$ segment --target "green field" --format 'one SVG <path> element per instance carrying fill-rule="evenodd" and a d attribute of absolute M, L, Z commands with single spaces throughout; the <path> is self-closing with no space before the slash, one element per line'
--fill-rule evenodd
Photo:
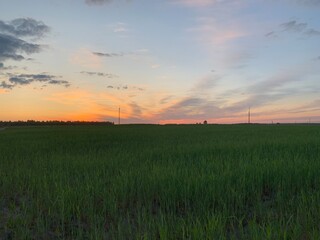
<path fill-rule="evenodd" d="M 0 132 L 0 239 L 320 239 L 320 125 L 190 125 L 174 126 L 140 125 L 113 126 L 12 127 Z"/>

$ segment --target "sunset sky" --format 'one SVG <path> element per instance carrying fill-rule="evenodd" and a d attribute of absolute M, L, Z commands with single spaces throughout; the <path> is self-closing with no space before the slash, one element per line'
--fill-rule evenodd
<path fill-rule="evenodd" d="M 210 123 L 246 123 L 248 107 L 252 108 L 252 121 L 261 123 L 280 122 L 320 122 L 320 0 L 112 0 L 0 0 L 0 120 L 74 120 L 117 121 L 119 106 L 123 123 L 194 123 L 206 120 Z"/>

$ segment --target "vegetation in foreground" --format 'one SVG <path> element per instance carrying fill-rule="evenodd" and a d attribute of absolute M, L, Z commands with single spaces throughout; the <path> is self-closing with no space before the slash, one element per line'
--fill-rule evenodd
<path fill-rule="evenodd" d="M 0 132 L 0 239 L 320 239 L 320 126 L 276 125 L 228 125 L 153 126 L 133 125 L 131 126 L 87 126 L 23 127 L 9 128 Z"/>

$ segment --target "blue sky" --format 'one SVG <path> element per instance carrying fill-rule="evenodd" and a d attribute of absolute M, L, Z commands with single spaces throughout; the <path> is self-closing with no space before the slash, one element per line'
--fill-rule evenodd
<path fill-rule="evenodd" d="M 320 87 L 320 14 L 320 0 L 257 0 L 165 0 L 161 1 L 131 0 L 32 0 L 28 1 L 14 0 L 5 0 L 0 2 L 0 103 L 2 120 L 25 120 L 29 119 L 44 120 L 103 120 L 116 121 L 118 108 L 121 107 L 123 123 L 195 123 L 206 119 L 211 123 L 228 123 L 245 122 L 248 108 L 252 108 L 252 117 L 254 122 L 293 122 L 320 121 L 319 93 Z"/>

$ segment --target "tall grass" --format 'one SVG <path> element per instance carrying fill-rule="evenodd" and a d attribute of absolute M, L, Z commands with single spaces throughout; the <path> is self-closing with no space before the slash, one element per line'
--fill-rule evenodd
<path fill-rule="evenodd" d="M 97 126 L 24 127 L 10 128 L 0 132 L 0 239 L 320 239 L 320 127 L 311 125 L 228 125 L 153 126 L 125 125 L 123 126 Z"/>

